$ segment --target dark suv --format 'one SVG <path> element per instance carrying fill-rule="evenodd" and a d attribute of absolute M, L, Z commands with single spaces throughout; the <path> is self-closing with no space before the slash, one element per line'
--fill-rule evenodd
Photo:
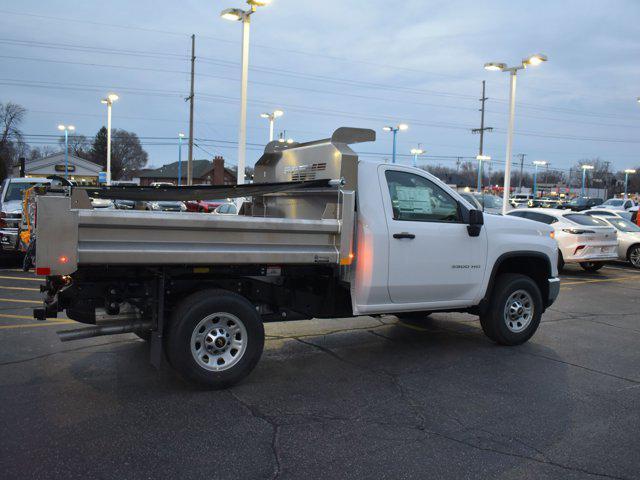
<path fill-rule="evenodd" d="M 603 203 L 603 198 L 585 197 L 576 197 L 565 204 L 565 208 L 569 209 L 573 211 L 582 211 L 590 209 L 592 207 L 599 205 Z"/>

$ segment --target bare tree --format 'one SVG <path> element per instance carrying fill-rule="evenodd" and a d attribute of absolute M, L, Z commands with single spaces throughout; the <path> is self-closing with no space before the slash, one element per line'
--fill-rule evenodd
<path fill-rule="evenodd" d="M 23 138 L 20 126 L 26 114 L 26 110 L 20 105 L 10 102 L 0 103 L 0 180 L 6 177 L 8 169 L 12 166 L 20 150 L 24 149 L 19 144 L 23 144 Z"/>
<path fill-rule="evenodd" d="M 78 157 L 86 159 L 91 159 L 90 148 L 90 143 L 86 136 L 82 135 L 77 135 L 69 135 L 68 139 L 68 143 L 69 153 Z M 58 143 L 64 150 L 65 142 L 65 137 L 61 136 L 58 141 Z"/>

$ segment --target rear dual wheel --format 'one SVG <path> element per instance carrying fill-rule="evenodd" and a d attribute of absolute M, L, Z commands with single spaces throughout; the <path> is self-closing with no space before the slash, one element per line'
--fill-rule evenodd
<path fill-rule="evenodd" d="M 214 389 L 225 388 L 238 382 L 251 372 L 259 360 L 264 347 L 264 328 L 260 317 L 252 304 L 242 296 L 223 290 L 204 290 L 188 297 L 173 311 L 166 346 L 169 361 L 183 379 Z"/>

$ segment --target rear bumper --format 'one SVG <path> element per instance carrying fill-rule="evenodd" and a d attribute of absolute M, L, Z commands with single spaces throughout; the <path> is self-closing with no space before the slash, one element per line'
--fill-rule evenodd
<path fill-rule="evenodd" d="M 548 297 L 545 302 L 545 308 L 546 308 L 552 305 L 558 297 L 560 289 L 560 279 L 556 277 L 557 278 L 549 278 L 548 281 L 549 286 L 548 291 Z"/>

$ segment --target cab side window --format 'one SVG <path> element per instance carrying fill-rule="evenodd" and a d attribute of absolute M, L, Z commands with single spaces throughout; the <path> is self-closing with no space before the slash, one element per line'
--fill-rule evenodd
<path fill-rule="evenodd" d="M 438 186 L 424 177 L 410 173 L 391 170 L 386 170 L 385 175 L 391 199 L 394 220 L 407 221 L 460 222 L 461 218 L 457 201 Z"/>

